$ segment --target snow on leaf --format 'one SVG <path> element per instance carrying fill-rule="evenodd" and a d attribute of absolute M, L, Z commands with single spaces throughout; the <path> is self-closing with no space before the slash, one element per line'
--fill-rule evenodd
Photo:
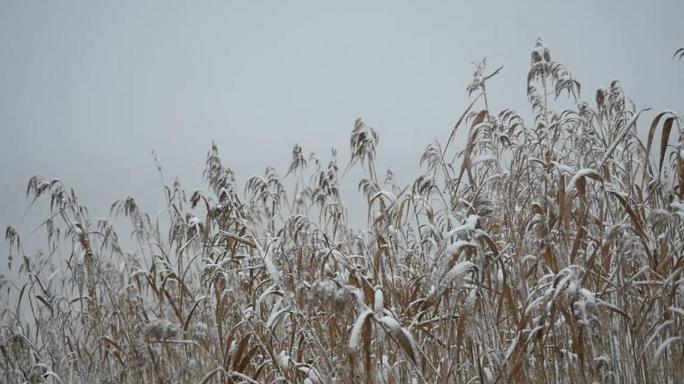
<path fill-rule="evenodd" d="M 362 331 L 365 323 L 370 319 L 373 314 L 373 310 L 368 309 L 361 313 L 355 322 L 350 335 L 349 342 L 349 348 L 353 350 L 357 350 L 360 344 Z"/>

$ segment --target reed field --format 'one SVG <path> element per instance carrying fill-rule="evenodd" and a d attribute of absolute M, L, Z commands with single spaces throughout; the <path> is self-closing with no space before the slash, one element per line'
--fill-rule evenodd
<path fill-rule="evenodd" d="M 133 196 L 112 203 L 110 220 L 92 220 L 73 189 L 58 179 L 31 177 L 26 188 L 28 203 L 43 201 L 39 231 L 47 236 L 42 252 L 27 254 L 17 229 L 8 226 L 4 251 L 15 279 L 0 278 L 0 383 L 684 383 L 684 126 L 677 112 L 632 104 L 617 80 L 600 90 L 586 90 L 539 40 L 532 51 L 527 79 L 528 118 L 511 109 L 490 111 L 487 85 L 497 81 L 501 68 L 488 68 L 483 59 L 466 89 L 471 102 L 455 113 L 455 125 L 442 139 L 414 152 L 422 171 L 407 185 L 398 184 L 392 172 L 376 167 L 382 137 L 361 119 L 350 125 L 350 143 L 331 143 L 350 153 L 351 161 L 338 161 L 336 152 L 317 156 L 294 144 L 291 163 L 267 168 L 263 174 L 239 180 L 213 142 L 206 156 L 206 190 L 186 191 L 178 181 L 163 186 L 166 199 L 160 214 L 143 212 Z M 341 183 L 355 183 L 364 199 L 362 229 L 351 225 Z M 674 51 L 673 65 L 683 65 L 684 49 Z"/>

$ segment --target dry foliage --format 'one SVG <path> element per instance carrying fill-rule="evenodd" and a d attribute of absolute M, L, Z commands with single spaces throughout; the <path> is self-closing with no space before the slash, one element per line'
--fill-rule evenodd
<path fill-rule="evenodd" d="M 596 104 L 580 101 L 580 85 L 539 40 L 532 53 L 526 91 L 534 114 L 531 123 L 512 110 L 489 112 L 486 84 L 501 68 L 488 74 L 485 61 L 479 63 L 468 91 L 473 98 L 444 144 L 428 145 L 420 161 L 425 172 L 407 187 L 396 185 L 391 171 L 380 181 L 375 168 L 378 134 L 360 119 L 353 125 L 350 166 L 359 165 L 365 174 L 358 187 L 367 199 L 368 225 L 364 230 L 351 229 L 340 193 L 336 153 L 326 166 L 296 145 L 284 180 L 272 167 L 240 187 L 233 172 L 221 162 L 215 144 L 208 153 L 204 175 L 211 191 L 186 194 L 178 182 L 165 187 L 167 209 L 155 218 L 141 211 L 132 197 L 112 204 L 112 214 L 130 219 L 134 252 L 124 252 L 110 221 L 92 221 L 72 190 L 59 181 L 32 177 L 26 193 L 30 199 L 50 199 L 50 215 L 44 223 L 49 247 L 43 254 L 27 255 L 14 228 L 7 228 L 10 269 L 19 265 L 21 283 L 1 280 L 0 382 L 122 383 L 250 383 L 254 382 L 331 383 L 437 383 L 582 382 L 629 383 L 677 382 L 684 377 L 684 274 L 684 134 L 679 116 L 669 110 L 655 115 L 645 142 L 636 134 L 643 116 L 624 95 L 618 81 L 596 93 Z M 456 130 L 467 130 L 467 141 L 457 148 Z M 552 108 L 558 104 L 571 106 L 559 112 Z"/>

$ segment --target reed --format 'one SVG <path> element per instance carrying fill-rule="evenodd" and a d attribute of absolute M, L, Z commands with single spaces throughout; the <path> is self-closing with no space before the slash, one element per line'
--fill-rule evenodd
<path fill-rule="evenodd" d="M 646 122 L 647 111 L 634 107 L 617 81 L 596 92 L 595 101 L 584 101 L 580 84 L 539 39 L 533 49 L 526 87 L 533 118 L 526 120 L 514 110 L 490 111 L 486 86 L 502 68 L 489 72 L 485 61 L 479 62 L 467 91 L 472 99 L 443 143 L 430 144 L 421 155 L 421 172 L 409 186 L 398 185 L 390 170 L 384 178 L 376 168 L 379 134 L 359 118 L 352 127 L 350 164 L 339 164 L 335 152 L 326 164 L 296 145 L 284 179 L 274 167 L 239 186 L 233 171 L 222 162 L 216 144 L 210 145 L 204 174 L 209 190 L 186 193 L 179 182 L 164 186 L 166 215 L 157 217 L 141 211 L 132 196 L 113 203 L 111 220 L 92 221 L 73 190 L 59 181 L 33 177 L 26 188 L 29 200 L 49 199 L 50 210 L 43 224 L 49 245 L 44 253 L 27 255 L 15 228 L 6 228 L 9 268 L 19 272 L 19 282 L 0 279 L 0 381 L 8 383 L 252 383 L 256 382 L 329 383 L 532 383 L 675 383 L 684 378 L 684 131 L 679 114 L 665 110 Z M 366 198 L 367 227 L 351 228 L 340 191 L 341 167 L 362 169 L 359 191 Z M 130 246 L 121 247 L 113 220 L 130 225 Z M 649 123 L 645 139 L 637 128 Z M 465 132 L 466 142 L 459 142 L 457 132 Z"/>

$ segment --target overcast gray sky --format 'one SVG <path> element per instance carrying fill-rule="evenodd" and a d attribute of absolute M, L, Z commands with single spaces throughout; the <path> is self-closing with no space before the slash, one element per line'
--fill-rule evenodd
<path fill-rule="evenodd" d="M 159 152 L 168 181 L 178 176 L 189 190 L 205 187 L 200 177 L 210 140 L 216 140 L 224 162 L 235 170 L 241 182 L 272 164 L 284 175 L 295 141 L 327 161 L 332 146 L 338 147 L 342 159 L 348 159 L 348 140 L 355 118 L 362 117 L 380 133 L 379 166 L 384 170 L 390 164 L 403 182 L 416 176 L 418 159 L 426 145 L 437 139 L 444 140 L 467 102 L 465 88 L 473 73 L 472 62 L 487 55 L 490 68 L 506 67 L 488 88 L 491 109 L 514 108 L 526 113 L 525 78 L 536 37 L 542 36 L 555 59 L 565 64 L 583 86 L 583 98 L 593 101 L 596 88 L 618 79 L 638 106 L 648 104 L 658 111 L 669 107 L 681 112 L 684 93 L 684 61 L 670 60 L 675 49 L 684 45 L 683 1 L 374 1 L 164 1 L 64 1 L 0 0 L 0 229 L 15 223 L 23 232 L 39 223 L 35 216 L 21 217 L 28 203 L 24 196 L 26 181 L 35 174 L 58 178 L 75 187 L 94 217 L 105 216 L 112 201 L 134 194 L 146 211 L 155 212 L 162 207 L 162 197 L 150 150 Z"/>

